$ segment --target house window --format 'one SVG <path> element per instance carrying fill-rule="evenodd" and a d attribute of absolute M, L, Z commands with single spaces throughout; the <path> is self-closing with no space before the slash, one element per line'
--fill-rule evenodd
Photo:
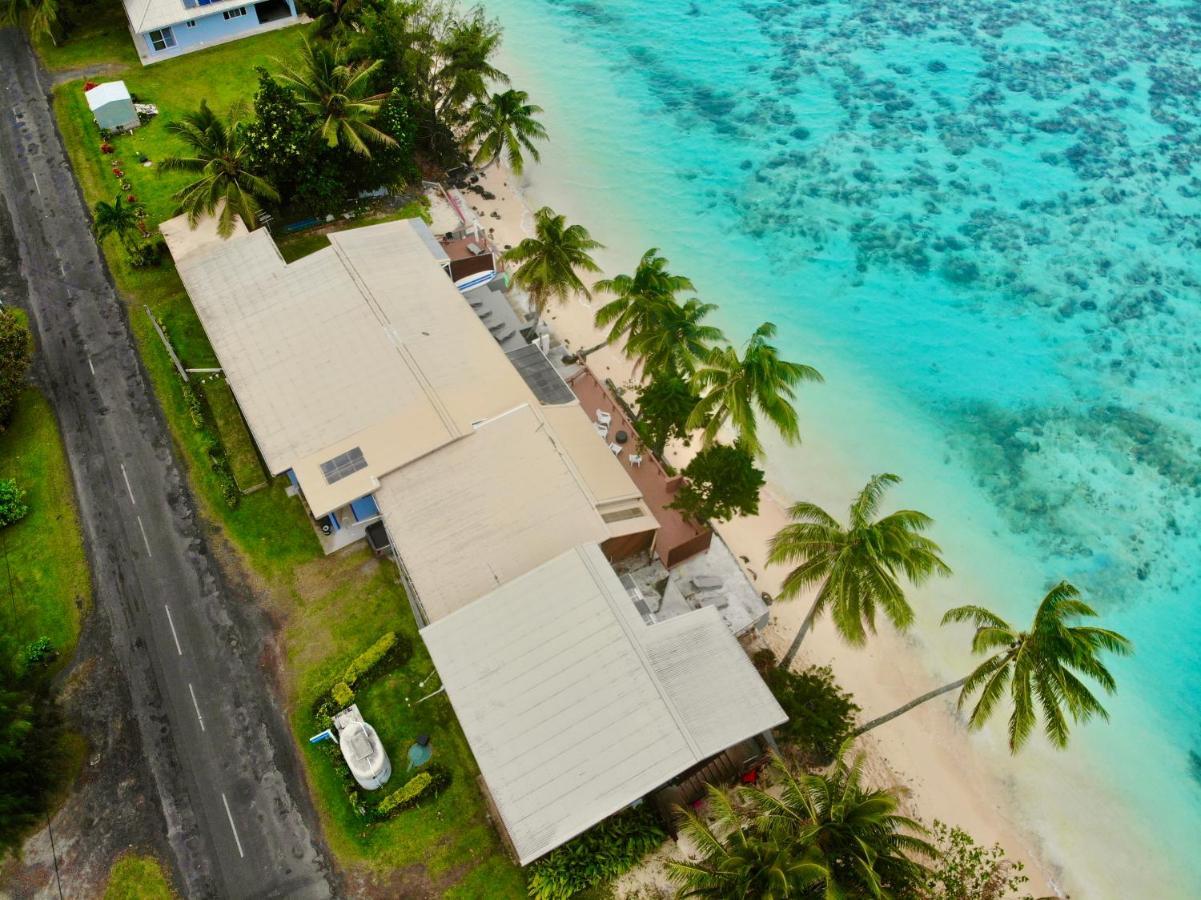
<path fill-rule="evenodd" d="M 155 51 L 161 51 L 175 46 L 176 42 L 170 27 L 149 31 L 149 38 L 152 46 Z"/>
<path fill-rule="evenodd" d="M 368 465 L 360 448 L 356 447 L 349 451 L 320 464 L 320 469 L 328 484 L 332 484 L 353 473 L 365 468 Z"/>
<path fill-rule="evenodd" d="M 185 24 L 187 28 L 192 28 L 196 27 L 196 20 L 192 19 L 193 20 L 187 20 Z"/>
<path fill-rule="evenodd" d="M 224 19 L 229 20 L 244 16 L 247 14 L 246 7 L 240 7 L 223 12 Z"/>

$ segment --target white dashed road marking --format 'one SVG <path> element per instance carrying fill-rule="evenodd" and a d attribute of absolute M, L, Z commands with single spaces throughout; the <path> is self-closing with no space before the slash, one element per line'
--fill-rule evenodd
<path fill-rule="evenodd" d="M 147 535 L 145 531 L 143 523 L 139 515 L 137 519 L 148 555 L 148 557 L 152 557 L 152 554 Z"/>
<path fill-rule="evenodd" d="M 243 850 L 227 799 L 224 793 L 222 793 L 222 798 L 230 825 L 232 830 L 240 857 L 244 858 L 244 854 Z"/>
<path fill-rule="evenodd" d="M 136 502 L 125 467 L 122 462 L 120 466 L 123 478 L 132 504 L 136 506 Z"/>
<path fill-rule="evenodd" d="M 194 706 L 202 732 L 206 731 L 204 724 L 203 718 L 201 714 L 196 695 L 192 684 L 189 682 L 188 686 Z"/>
<path fill-rule="evenodd" d="M 180 644 L 173 621 L 172 615 L 168 606 L 164 603 L 164 609 L 165 609 L 168 621 L 173 637 L 175 645 L 177 649 L 178 655 L 182 656 L 182 650 Z"/>

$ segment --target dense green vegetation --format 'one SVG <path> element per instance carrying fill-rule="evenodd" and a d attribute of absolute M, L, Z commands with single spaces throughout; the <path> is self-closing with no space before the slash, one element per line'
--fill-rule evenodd
<path fill-rule="evenodd" d="M 564 900 L 582 891 L 612 880 L 632 868 L 667 839 L 667 834 L 647 803 L 612 816 L 533 863 L 530 870 L 529 895 L 537 900 Z"/>
<path fill-rule="evenodd" d="M 33 342 L 24 313 L 17 310 L 0 307 L 0 433 L 10 424 L 18 397 L 24 388 L 26 375 L 32 360 Z"/>

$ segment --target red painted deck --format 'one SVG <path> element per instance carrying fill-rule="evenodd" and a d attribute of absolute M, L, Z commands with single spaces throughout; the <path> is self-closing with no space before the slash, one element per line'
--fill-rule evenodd
<path fill-rule="evenodd" d="M 606 411 L 613 417 L 609 433 L 611 441 L 619 430 L 625 431 L 631 438 L 619 457 L 661 527 L 654 543 L 656 555 L 669 568 L 709 548 L 712 532 L 707 526 L 696 524 L 668 506 L 682 479 L 668 474 L 649 448 L 640 446 L 638 435 L 623 407 L 589 369 L 585 369 L 570 379 L 570 385 L 588 416 L 595 421 L 598 410 Z M 631 454 L 643 456 L 641 465 L 634 466 L 628 461 Z"/>

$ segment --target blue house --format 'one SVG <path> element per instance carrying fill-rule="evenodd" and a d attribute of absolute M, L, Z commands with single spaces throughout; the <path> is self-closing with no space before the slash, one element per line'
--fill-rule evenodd
<path fill-rule="evenodd" d="M 123 0 L 131 33 L 141 61 L 146 64 L 241 38 L 251 34 L 295 24 L 299 20 L 295 0 Z"/>

